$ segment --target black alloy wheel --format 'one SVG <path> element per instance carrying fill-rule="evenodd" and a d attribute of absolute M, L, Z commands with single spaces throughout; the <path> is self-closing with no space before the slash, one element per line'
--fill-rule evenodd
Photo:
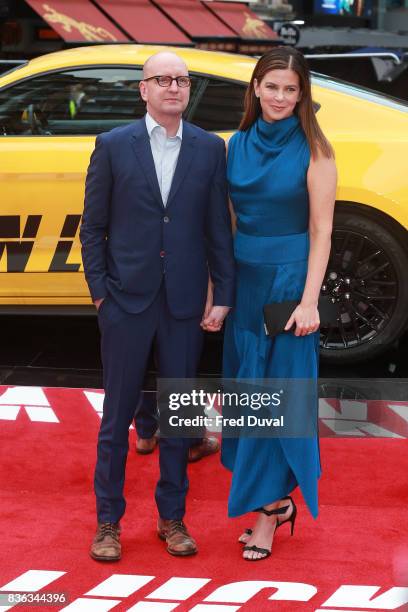
<path fill-rule="evenodd" d="M 404 247 L 399 233 L 379 218 L 358 211 L 353 205 L 337 207 L 335 215 L 330 258 L 321 291 L 322 295 L 330 295 L 338 307 L 337 323 L 328 327 L 321 327 L 321 355 L 324 361 L 334 363 L 351 363 L 373 358 L 390 347 L 408 325 L 408 252 Z"/>

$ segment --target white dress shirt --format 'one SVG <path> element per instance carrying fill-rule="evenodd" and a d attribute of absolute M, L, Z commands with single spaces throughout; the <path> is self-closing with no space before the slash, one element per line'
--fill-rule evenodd
<path fill-rule="evenodd" d="M 168 137 L 165 128 L 159 125 L 147 112 L 145 117 L 147 130 L 149 135 L 151 148 L 160 190 L 164 206 L 166 206 L 174 175 L 181 146 L 182 138 L 182 119 L 175 137 Z"/>

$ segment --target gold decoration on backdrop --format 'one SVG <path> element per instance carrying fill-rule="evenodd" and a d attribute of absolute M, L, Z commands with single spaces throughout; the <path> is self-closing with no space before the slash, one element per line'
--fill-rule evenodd
<path fill-rule="evenodd" d="M 260 19 L 252 17 L 250 13 L 244 12 L 245 19 L 245 23 L 242 29 L 242 33 L 249 38 L 263 38 L 261 39 L 269 38 L 265 27 L 265 23 Z"/>
<path fill-rule="evenodd" d="M 43 8 L 46 12 L 42 17 L 50 23 L 61 25 L 64 31 L 69 33 L 77 29 L 85 39 L 89 41 L 100 41 L 102 42 L 106 40 L 117 41 L 116 37 L 104 28 L 100 27 L 96 27 L 90 24 L 80 21 L 78 21 L 68 16 L 58 12 L 51 6 L 48 4 L 42 4 Z"/>

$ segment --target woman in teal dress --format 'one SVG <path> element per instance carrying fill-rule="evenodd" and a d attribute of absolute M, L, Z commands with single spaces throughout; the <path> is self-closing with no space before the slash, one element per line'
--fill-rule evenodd
<path fill-rule="evenodd" d="M 235 306 L 227 318 L 224 342 L 223 378 L 246 379 L 296 378 L 318 380 L 319 326 L 318 297 L 329 257 L 336 185 L 336 170 L 332 148 L 318 125 L 312 102 L 309 72 L 302 54 L 291 47 L 278 47 L 264 55 L 257 63 L 245 97 L 245 111 L 239 130 L 229 139 L 227 172 L 233 217 L 236 221 L 235 250 L 237 269 L 237 290 Z M 254 561 L 269 557 L 276 527 L 290 520 L 293 529 L 297 508 L 289 495 L 298 485 L 312 517 L 318 514 L 317 482 L 321 472 L 318 435 L 304 438 L 253 437 L 223 438 L 221 463 L 233 473 L 228 505 L 229 516 L 234 517 L 255 511 L 260 513 L 255 525 L 240 536 L 245 545 L 242 558 Z M 301 301 L 286 324 L 289 331 L 295 325 L 295 332 L 283 333 L 271 338 L 265 334 L 263 322 L 263 305 L 287 300 Z M 316 406 L 310 406 L 310 419 L 316 414 Z"/>

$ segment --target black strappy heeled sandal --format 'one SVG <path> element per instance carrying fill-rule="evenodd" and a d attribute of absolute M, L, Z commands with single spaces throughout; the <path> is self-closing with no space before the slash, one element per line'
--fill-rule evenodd
<path fill-rule="evenodd" d="M 277 520 L 277 524 L 276 529 L 277 529 L 282 525 L 287 522 L 291 522 L 291 535 L 293 536 L 294 531 L 294 527 L 297 514 L 297 507 L 291 496 L 286 496 L 279 501 L 290 500 L 292 507 L 292 512 L 289 517 L 282 521 Z M 245 544 L 245 542 L 240 539 L 244 534 L 251 536 L 254 530 L 247 528 L 237 541 L 240 543 Z M 285 507 L 288 508 L 289 506 Z"/>
<path fill-rule="evenodd" d="M 244 560 L 249 561 L 259 561 L 267 558 L 271 555 L 271 551 L 265 548 L 261 548 L 255 545 L 250 546 L 246 545 L 243 549 L 243 551 L 251 551 L 259 553 L 264 556 L 257 558 L 253 558 L 243 557 Z M 260 512 L 268 516 L 284 514 L 289 509 L 289 505 L 280 508 L 276 508 L 271 510 L 267 510 L 262 507 L 255 510 L 256 512 Z M 276 531 L 278 524 L 276 520 L 274 532 Z"/>

